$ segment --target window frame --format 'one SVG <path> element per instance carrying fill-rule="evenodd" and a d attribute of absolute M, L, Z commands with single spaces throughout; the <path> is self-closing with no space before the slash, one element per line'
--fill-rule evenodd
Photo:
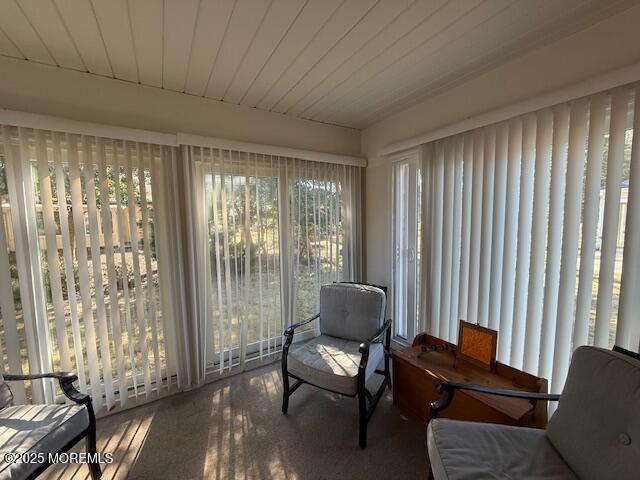
<path fill-rule="evenodd" d="M 420 269 L 418 264 L 419 240 L 419 232 L 418 223 L 420 215 L 420 198 L 421 192 L 418 192 L 418 178 L 421 173 L 421 157 L 420 150 L 415 148 L 390 157 L 392 172 L 391 178 L 392 186 L 391 190 L 392 220 L 390 254 L 392 260 L 391 271 L 391 302 L 394 321 L 393 339 L 402 344 L 411 344 L 417 333 L 419 320 L 418 316 L 420 300 L 419 286 L 420 282 Z M 402 274 L 399 270 L 400 263 L 397 261 L 400 256 L 397 245 L 398 239 L 398 169 L 399 165 L 407 165 L 408 169 L 406 205 L 407 209 L 407 242 L 406 253 L 408 257 L 409 271 L 403 272 L 405 276 L 405 281 L 408 286 L 406 294 L 406 304 L 401 308 L 399 295 L 397 295 L 396 288 L 400 288 L 398 284 L 398 275 Z M 408 317 L 400 312 L 400 308 L 406 311 L 413 311 L 413 321 L 408 321 Z M 411 275 L 413 279 L 408 279 L 406 275 Z"/>

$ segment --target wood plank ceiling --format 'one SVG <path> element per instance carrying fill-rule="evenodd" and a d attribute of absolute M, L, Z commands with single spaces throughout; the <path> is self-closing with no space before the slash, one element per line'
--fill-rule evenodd
<path fill-rule="evenodd" d="M 0 0 L 0 54 L 232 103 L 338 125 L 362 128 L 412 103 L 438 93 L 534 47 L 572 33 L 635 4 L 636 0 L 166 0 Z"/>

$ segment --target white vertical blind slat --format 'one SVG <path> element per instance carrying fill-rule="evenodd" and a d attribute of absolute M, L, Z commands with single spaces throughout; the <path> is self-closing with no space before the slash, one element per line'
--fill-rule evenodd
<path fill-rule="evenodd" d="M 151 155 L 150 148 L 148 144 L 143 152 L 138 145 L 138 155 L 137 159 L 138 175 L 141 203 L 140 207 L 142 216 L 142 238 L 143 242 L 147 289 L 148 318 L 150 323 L 152 339 L 151 343 L 153 352 L 155 376 L 154 381 L 157 387 L 157 393 L 159 393 L 162 380 L 160 357 L 158 332 L 156 318 L 157 307 L 154 282 L 152 272 L 151 249 L 151 234 L 152 224 L 150 223 L 146 181 L 147 163 L 145 159 Z"/>
<path fill-rule="evenodd" d="M 473 134 L 473 168 L 471 208 L 471 239 L 469 257 L 469 283 L 467 303 L 467 322 L 476 323 L 479 321 L 478 312 L 478 305 L 480 286 L 480 248 L 482 237 L 482 181 L 484 177 L 483 171 L 484 167 L 484 130 L 476 130 Z"/>
<path fill-rule="evenodd" d="M 537 117 L 533 113 L 523 118 L 520 194 L 519 200 L 517 245 L 516 276 L 514 291 L 514 302 L 511 353 L 511 364 L 517 368 L 522 368 L 524 360 L 526 325 L 528 302 L 528 281 L 530 273 L 531 248 L 532 240 L 531 232 L 532 230 L 534 195 L 537 124 Z"/>
<path fill-rule="evenodd" d="M 480 270 L 479 289 L 478 312 L 477 322 L 481 325 L 487 327 L 489 323 L 490 294 L 493 287 L 491 283 L 491 259 L 493 224 L 494 180 L 495 171 L 496 141 L 496 126 L 491 126 L 486 129 L 485 134 L 482 189 L 482 217 L 481 226 L 482 232 L 480 250 Z"/>
<path fill-rule="evenodd" d="M 67 134 L 66 141 L 69 158 L 69 176 L 75 237 L 76 252 L 79 274 L 79 287 L 82 304 L 82 318 L 85 329 L 84 334 L 87 353 L 87 361 L 89 369 L 90 386 L 94 408 L 98 409 L 102 404 L 102 391 L 95 332 L 92 302 L 91 298 L 86 239 L 85 230 L 82 188 L 78 159 L 78 140 L 76 135 Z"/>
<path fill-rule="evenodd" d="M 38 244 L 33 242 L 35 223 L 35 215 L 32 216 L 28 205 L 32 196 L 27 193 L 27 188 L 30 183 L 31 156 L 27 137 L 28 133 L 22 128 L 18 129 L 17 148 L 14 148 L 8 128 L 5 128 L 4 135 L 7 155 L 6 160 L 6 178 L 10 203 L 12 207 L 12 228 L 20 291 L 20 301 L 22 306 L 24 329 L 29 367 L 29 373 L 37 373 L 44 370 L 44 364 L 49 354 L 48 348 L 42 349 L 42 342 L 37 333 L 39 329 L 46 335 L 48 331 L 47 327 L 42 328 L 42 316 L 38 303 L 42 303 L 41 284 L 34 269 L 40 258 Z M 34 381 L 32 385 L 34 399 L 39 402 L 44 402 L 47 398 L 47 386 L 41 381 Z"/>
<path fill-rule="evenodd" d="M 542 320 L 542 310 L 544 279 L 545 256 L 550 179 L 550 170 L 553 128 L 553 113 L 549 109 L 538 113 L 537 122 L 535 169 L 531 239 L 531 253 L 527 307 L 525 337 L 524 369 L 529 372 L 538 372 L 540 335 Z"/>
<path fill-rule="evenodd" d="M 146 296 L 142 284 L 140 268 L 139 249 L 139 239 L 137 221 L 137 209 L 133 185 L 133 162 L 131 149 L 129 144 L 125 141 L 125 176 L 127 187 L 127 211 L 129 222 L 130 246 L 134 275 L 134 287 L 135 303 L 133 306 L 135 313 L 137 331 L 136 331 L 142 367 L 142 372 L 145 388 L 145 395 L 148 399 L 151 392 L 151 381 L 148 363 L 148 350 L 146 326 L 146 317 L 144 309 L 145 301 Z"/>
<path fill-rule="evenodd" d="M 189 352 L 184 357 L 184 370 L 186 374 L 186 382 L 190 385 L 199 383 L 204 372 L 197 365 L 199 359 L 206 357 L 206 336 L 199 329 L 199 319 L 205 315 L 208 307 L 206 296 L 202 296 L 202 289 L 196 287 L 195 279 L 201 272 L 203 262 L 196 260 L 196 252 L 201 252 L 197 245 L 202 239 L 205 234 L 199 235 L 194 225 L 193 217 L 202 219 L 199 205 L 195 199 L 195 192 L 199 187 L 189 180 L 184 186 L 184 194 L 185 208 L 194 212 L 186 219 L 187 231 L 187 257 L 186 261 L 189 278 L 184 280 L 190 284 L 189 291 L 193 314 L 187 321 L 189 326 L 184 333 L 184 337 L 191 343 Z M 197 174 L 192 163 L 184 162 L 181 167 L 183 178 L 197 178 Z M 139 166 L 139 158 L 140 152 L 136 144 L 136 162 Z M 193 151 L 193 147 L 182 147 L 183 153 L 189 150 Z M 141 210 L 144 201 L 141 194 Z M 208 260 L 205 255 L 204 264 Z M 147 297 L 152 294 L 149 290 Z M 137 177 L 139 178 L 139 168 Z M 145 254 L 143 250 L 143 259 Z"/>
<path fill-rule="evenodd" d="M 111 203 L 106 165 L 106 154 L 104 142 L 97 138 L 97 147 L 99 187 L 101 202 L 101 216 L 104 238 L 104 254 L 106 258 L 109 302 L 109 315 L 113 337 L 119 395 L 119 399 L 122 406 L 126 405 L 128 397 L 127 393 L 122 340 L 122 333 L 120 311 L 118 299 L 117 279 L 115 267 L 112 220 L 111 215 Z"/>
<path fill-rule="evenodd" d="M 520 182 L 528 179 L 521 177 L 522 144 L 523 136 L 523 118 L 516 118 L 509 122 L 508 131 L 508 147 L 506 165 L 506 183 L 504 217 L 504 231 L 501 282 L 502 289 L 500 299 L 499 310 L 496 314 L 499 320 L 498 352 L 497 353 L 499 361 L 506 364 L 510 364 L 511 351 L 515 329 L 514 302 L 516 279 L 518 218 L 519 208 Z"/>
<path fill-rule="evenodd" d="M 462 136 L 455 137 L 454 156 L 455 165 L 454 170 L 453 213 L 453 232 L 451 262 L 452 277 L 451 278 L 450 314 L 449 323 L 449 340 L 453 343 L 457 342 L 457 336 L 458 322 L 460 318 L 459 296 L 460 279 L 461 237 L 462 195 L 463 156 L 464 144 L 464 140 Z"/>
<path fill-rule="evenodd" d="M 17 324 L 17 318 L 13 294 L 14 290 L 12 285 L 11 270 L 6 232 L 3 213 L 3 221 L 0 227 L 0 311 L 4 333 L 4 342 L 7 358 L 7 365 L 3 365 L 8 372 L 18 374 L 24 373 L 23 370 Z M 26 397 L 25 386 L 23 382 L 17 382 L 12 387 L 15 403 L 21 404 L 26 402 Z M 4 158 L 5 166 L 8 162 L 8 150 L 11 146 L 5 142 L 4 147 Z M 11 228 L 8 224 L 6 228 Z M 3 133 L 3 137 L 7 138 Z"/>
<path fill-rule="evenodd" d="M 251 205 L 250 182 L 250 162 L 248 157 L 245 168 L 244 203 L 244 254 L 245 262 L 243 276 L 244 283 L 243 287 L 244 295 L 245 314 L 243 319 L 241 337 L 241 357 L 240 361 L 243 365 L 246 362 L 249 321 L 249 313 L 248 306 L 251 295 L 251 234 L 250 223 Z"/>
<path fill-rule="evenodd" d="M 440 320 L 442 312 L 441 295 L 442 281 L 441 277 L 442 267 L 442 238 L 443 204 L 444 162 L 443 146 L 442 142 L 436 142 L 434 150 L 432 154 L 434 159 L 433 180 L 434 178 L 433 189 L 432 209 L 434 213 L 432 221 L 432 262 L 431 266 L 433 274 L 432 287 L 431 289 L 433 300 L 431 307 L 431 319 L 434 335 L 439 336 Z"/>
<path fill-rule="evenodd" d="M 441 306 L 441 312 L 439 320 L 439 330 L 441 336 L 448 336 L 451 310 L 451 288 L 452 274 L 451 261 L 453 250 L 452 240 L 453 234 L 453 215 L 452 217 L 454 198 L 455 152 L 455 146 L 452 139 L 447 139 L 444 143 L 444 148 L 437 151 L 436 155 L 442 155 L 442 159 L 444 168 L 443 201 L 442 209 L 443 213 L 442 251 L 441 258 L 442 265 L 441 294 L 440 300 Z M 447 212 L 446 216 L 443 212 Z"/>
<path fill-rule="evenodd" d="M 257 232 L 257 249 L 258 271 L 258 289 L 259 309 L 258 313 L 259 317 L 259 351 L 260 359 L 263 360 L 264 336 L 264 322 L 265 316 L 263 287 L 262 266 L 262 255 L 264 238 L 263 237 L 263 225 L 261 215 L 261 206 L 260 185 L 261 181 L 258 172 L 258 154 L 254 154 L 255 190 L 256 188 L 256 210 Z M 307 255 L 308 253 L 308 239 L 307 241 Z"/>
<path fill-rule="evenodd" d="M 586 174 L 583 199 L 579 273 L 578 288 L 575 311 L 575 323 L 572 340 L 572 344 L 574 348 L 588 343 L 589 323 L 592 305 L 594 273 L 594 259 L 596 252 L 596 239 L 600 198 L 602 162 L 604 147 L 608 99 L 606 95 L 598 95 L 591 99 L 589 118 L 588 149 L 587 153 Z"/>
<path fill-rule="evenodd" d="M 629 98 L 629 89 L 622 88 L 612 93 L 610 130 L 608 150 L 602 243 L 600 253 L 600 264 L 594 340 L 595 346 L 608 347 L 610 338 L 612 305 L 612 295 L 617 245 L 622 177 L 623 171 L 624 146 Z"/>
<path fill-rule="evenodd" d="M 223 290 L 221 266 L 220 251 L 219 216 L 218 215 L 218 182 L 215 173 L 215 162 L 218 152 L 210 151 L 210 164 L 209 168 L 212 178 L 212 209 L 214 232 L 214 246 L 216 266 L 216 288 L 219 320 L 218 325 L 218 360 L 220 373 L 224 372 L 224 355 L 226 343 L 225 341 L 224 318 L 225 313 L 223 299 Z"/>
<path fill-rule="evenodd" d="M 492 232 L 490 284 L 490 293 L 488 315 L 488 327 L 495 330 L 499 329 L 501 320 L 500 316 L 503 272 L 503 262 L 506 206 L 507 172 L 509 140 L 509 125 L 505 123 L 497 127 L 495 146 L 494 189 L 493 194 Z M 502 331 L 502 336 L 510 338 L 510 331 Z"/>
<path fill-rule="evenodd" d="M 100 247 L 94 168 L 93 147 L 92 142 L 84 135 L 81 139 L 82 144 L 83 164 L 87 202 L 87 211 L 90 234 L 90 245 L 96 313 L 95 319 L 97 324 L 100 350 L 100 356 L 102 368 L 102 378 L 107 409 L 111 409 L 114 404 L 114 392 L 112 374 L 110 345 L 106 317 L 102 272 L 101 245 Z"/>
<path fill-rule="evenodd" d="M 186 307 L 186 293 L 182 285 L 184 274 L 184 266 L 180 259 L 180 254 L 175 252 L 182 252 L 181 227 L 180 217 L 176 215 L 176 209 L 180 207 L 179 194 L 177 190 L 178 167 L 177 148 L 164 148 L 154 166 L 156 183 L 162 186 L 154 191 L 160 192 L 158 209 L 163 215 L 163 221 L 158 223 L 161 231 L 157 239 L 160 247 L 160 276 L 164 270 L 166 282 L 162 282 L 163 288 L 163 297 L 166 303 L 167 311 L 163 313 L 163 321 L 165 330 L 170 341 L 170 360 L 168 364 L 175 376 L 177 388 L 182 388 L 188 385 L 188 377 L 183 359 L 188 340 L 185 334 L 185 324 L 187 320 Z"/>
<path fill-rule="evenodd" d="M 473 160 L 472 183 L 471 218 L 471 231 L 469 265 L 469 275 L 467 303 L 467 314 L 466 321 L 473 323 L 477 323 L 479 319 L 478 313 L 480 269 L 482 226 L 483 173 L 484 151 L 484 132 L 480 130 L 473 133 Z"/>
<path fill-rule="evenodd" d="M 553 370 L 551 391 L 558 391 L 561 387 L 568 371 L 571 343 L 571 338 L 576 290 L 576 275 L 578 255 L 578 239 L 580 223 L 581 192 L 583 181 L 586 155 L 585 148 L 587 144 L 588 118 L 589 104 L 585 98 L 572 103 L 571 110 L 566 178 L 566 192 L 564 200 L 564 219 L 561 262 L 559 281 L 556 330 L 553 334 L 555 338 L 553 349 Z"/>
<path fill-rule="evenodd" d="M 56 336 L 61 368 L 66 371 L 71 370 L 63 300 L 60 265 L 56 237 L 56 224 L 54 215 L 53 198 L 48 154 L 45 136 L 43 131 L 36 131 L 36 147 L 40 192 L 46 241 L 47 261 L 48 266 L 55 323 Z"/>
<path fill-rule="evenodd" d="M 636 86 L 635 91 L 635 102 L 633 127 L 634 131 L 630 164 L 630 173 L 627 217 L 624 243 L 625 247 L 622 271 L 620 298 L 616 336 L 616 344 L 628 349 L 640 351 L 640 320 L 637 315 L 640 310 L 640 298 L 637 288 L 640 283 L 640 87 Z"/>
<path fill-rule="evenodd" d="M 468 319 L 467 309 L 468 305 L 469 267 L 470 266 L 472 202 L 473 195 L 472 191 L 473 183 L 473 136 L 467 133 L 463 138 L 463 156 L 462 161 L 463 165 L 462 182 L 461 228 L 460 269 L 458 319 Z M 425 212 L 430 212 L 430 205 L 425 204 Z"/>
<path fill-rule="evenodd" d="M 566 174 L 569 122 L 569 110 L 568 105 L 564 104 L 554 108 L 554 122 L 549 205 L 549 221 L 546 251 L 546 263 L 540 345 L 540 361 L 538 369 L 538 373 L 545 378 L 550 378 L 553 360 L 554 339 L 556 331 L 556 324 L 560 270 L 563 222 L 564 211 L 563 213 L 566 178 Z"/>
<path fill-rule="evenodd" d="M 224 278 L 226 298 L 226 312 L 227 316 L 225 320 L 225 325 L 228 326 L 226 332 L 228 335 L 228 366 L 230 371 L 232 364 L 232 349 L 233 343 L 232 339 L 233 309 L 234 304 L 233 299 L 233 294 L 231 284 L 231 271 L 230 256 L 229 235 L 228 206 L 226 190 L 226 176 L 224 173 L 220 176 L 221 182 L 221 212 L 223 235 L 224 267 L 225 274 Z M 224 172 L 225 152 L 221 151 L 221 171 Z"/>
<path fill-rule="evenodd" d="M 16 152 L 12 143 L 10 127 L 2 125 L 2 136 L 4 147 L 4 157 L 6 185 L 11 209 L 11 230 L 13 237 L 18 277 L 18 284 L 20 291 L 27 280 L 24 276 L 24 259 L 19 250 L 25 244 L 22 239 L 23 233 L 20 223 L 21 216 L 18 191 L 16 184 L 15 164 L 19 161 L 20 156 Z M 5 342 L 12 372 L 23 373 L 23 368 L 17 326 L 17 319 L 13 295 L 14 289 L 11 279 L 10 265 L 6 242 L 3 217 L 2 233 L 5 245 L 2 252 L 2 257 L 6 256 L 6 260 L 1 260 L 6 269 L 6 276 L 3 275 L 3 291 L 1 309 L 3 323 L 6 333 Z M 26 401 L 26 393 L 24 384 L 20 383 L 16 392 L 16 401 L 21 402 Z M 23 323 L 29 321 L 23 304 Z M 30 360 L 27 367 L 30 372 L 32 368 Z M 31 343 L 26 338 L 28 349 Z M 28 331 L 28 325 L 25 325 L 25 332 Z M 21 292 L 21 303 L 23 301 Z M 41 392 L 37 392 L 41 397 Z"/>
<path fill-rule="evenodd" d="M 27 247 L 30 259 L 28 267 L 28 274 L 31 279 L 30 297 L 28 304 L 31 304 L 34 331 L 25 330 L 37 349 L 40 357 L 38 367 L 40 371 L 52 371 L 52 354 L 46 297 L 44 290 L 44 284 L 43 271 L 40 267 L 42 259 L 40 249 L 35 203 L 31 200 L 35 199 L 34 176 L 32 161 L 38 154 L 31 149 L 32 132 L 30 129 L 18 128 L 18 135 L 20 142 L 21 163 L 16 166 L 19 171 L 23 198 L 21 202 L 24 207 L 24 218 L 26 230 Z M 42 398 L 49 403 L 54 400 L 54 382 L 51 378 L 35 382 L 38 390 L 42 389 Z"/>
<path fill-rule="evenodd" d="M 77 292 L 75 282 L 73 255 L 71 244 L 69 217 L 67 209 L 67 194 L 65 182 L 66 175 L 64 170 L 60 135 L 53 133 L 53 153 L 56 181 L 56 192 L 58 200 L 59 217 L 67 291 L 71 321 L 71 328 L 75 361 L 75 366 L 74 370 L 78 376 L 80 389 L 84 392 L 86 385 L 85 364 L 78 315 Z M 66 156 L 68 162 L 69 149 L 67 145 Z"/>
<path fill-rule="evenodd" d="M 244 314 L 244 307 L 240 293 L 239 280 L 238 276 L 239 274 L 237 240 L 238 233 L 236 217 L 236 204 L 235 181 L 236 175 L 229 174 L 230 186 L 230 192 L 231 198 L 228 204 L 225 201 L 226 208 L 229 208 L 231 213 L 231 222 L 233 246 L 233 255 L 234 259 L 233 266 L 234 271 L 233 292 L 235 295 L 235 313 L 237 320 L 235 327 L 236 339 L 239 341 L 241 326 Z M 231 320 L 229 324 L 229 331 L 230 339 L 233 339 L 234 327 L 234 322 Z M 233 356 L 230 352 L 230 370 L 233 365 Z M 233 162 L 233 152 L 229 151 L 229 161 Z M 236 343 L 232 341 L 232 346 L 236 348 Z"/>
<path fill-rule="evenodd" d="M 421 193 L 423 207 L 423 215 L 422 222 L 423 226 L 421 243 L 422 261 L 421 270 L 418 274 L 420 286 L 430 286 L 431 282 L 433 259 L 432 252 L 433 234 L 432 221 L 434 212 L 432 208 L 433 186 L 433 173 L 432 150 L 431 146 L 427 145 L 421 148 L 420 155 L 420 161 L 424 188 Z M 422 287 L 420 293 L 420 317 L 418 317 L 419 329 L 432 331 L 432 321 L 431 312 L 433 300 L 430 288 Z M 392 289 L 393 301 L 396 306 L 396 318 L 401 322 L 397 315 L 398 307 L 401 305 L 394 277 L 394 288 Z M 394 169 L 394 175 L 393 179 L 394 185 L 398 186 L 397 169 Z M 399 196 L 398 188 L 395 188 L 396 198 L 393 200 L 397 203 Z M 397 252 L 393 251 L 393 261 L 397 263 Z M 394 236 L 398 229 L 394 228 Z M 400 325 L 396 330 L 400 333 Z"/>
<path fill-rule="evenodd" d="M 138 393 L 138 384 L 136 372 L 137 368 L 136 357 L 134 353 L 134 343 L 135 341 L 131 316 L 128 275 L 129 268 L 126 258 L 127 224 L 124 217 L 125 212 L 123 202 L 123 194 L 120 183 L 121 176 L 120 155 L 118 146 L 114 143 L 114 171 L 118 232 L 118 240 L 120 256 L 120 268 L 124 301 L 123 305 L 127 335 L 127 340 L 129 359 L 129 374 L 130 372 L 135 396 L 137 397 Z M 126 143 L 123 143 L 123 156 L 126 148 Z"/>

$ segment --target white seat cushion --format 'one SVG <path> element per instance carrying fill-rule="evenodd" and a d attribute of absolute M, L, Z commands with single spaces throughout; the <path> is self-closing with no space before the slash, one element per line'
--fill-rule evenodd
<path fill-rule="evenodd" d="M 7 463 L 1 460 L 6 453 L 24 453 L 35 454 L 42 453 L 46 456 L 49 452 L 54 453 L 60 450 L 78 435 L 87 429 L 90 422 L 86 408 L 81 405 L 20 405 L 7 407 L 0 411 L 0 479 L 24 478 L 35 471 L 40 465 L 33 463 Z"/>
<path fill-rule="evenodd" d="M 338 338 L 326 335 L 321 335 L 305 343 L 295 346 L 289 351 L 287 368 L 289 373 L 313 385 L 347 395 L 357 395 L 357 378 L 361 355 L 359 351 L 360 342 Z M 366 371 L 366 380 L 371 376 L 384 357 L 384 349 L 380 343 L 372 343 L 370 349 L 369 358 Z"/>
<path fill-rule="evenodd" d="M 430 422 L 427 432 L 427 447 L 434 480 L 519 479 L 576 479 L 576 476 L 548 440 L 544 430 L 519 427 L 442 419 L 435 419 Z"/>

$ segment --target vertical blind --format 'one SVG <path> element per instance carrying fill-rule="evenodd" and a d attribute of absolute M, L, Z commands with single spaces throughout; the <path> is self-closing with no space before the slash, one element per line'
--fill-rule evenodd
<path fill-rule="evenodd" d="M 255 359 L 273 360 L 281 345 L 285 326 L 318 310 L 320 284 L 360 278 L 360 230 L 361 168 L 221 149 L 183 146 L 181 150 L 172 147 L 59 132 L 0 125 L 0 195 L 3 223 L 0 232 L 0 345 L 4 372 L 20 373 L 62 370 L 78 372 L 80 390 L 91 393 L 96 411 L 101 413 L 202 383 L 210 373 L 224 373 Z M 13 385 L 16 402 L 61 402 L 57 385 L 51 379 Z"/>
<path fill-rule="evenodd" d="M 423 145 L 424 217 L 422 287 L 422 326 L 437 335 L 455 343 L 459 318 L 498 330 L 498 360 L 551 380 L 552 391 L 562 389 L 572 350 L 583 344 L 611 347 L 614 343 L 633 350 L 640 349 L 640 301 L 636 291 L 640 280 L 640 143 L 640 105 L 637 86 L 633 85 L 552 107 Z"/>
<path fill-rule="evenodd" d="M 188 197 L 192 214 L 189 219 L 189 289 L 192 293 L 193 324 L 191 330 L 198 333 L 194 341 L 200 346 L 190 355 L 192 382 L 202 382 L 210 372 L 224 373 L 235 368 L 243 369 L 247 362 L 267 358 L 280 351 L 284 326 L 317 312 L 320 284 L 354 279 L 360 276 L 359 223 L 361 169 L 351 166 L 313 162 L 292 158 L 196 146 L 182 146 L 184 184 L 190 186 Z"/>
<path fill-rule="evenodd" d="M 169 274 L 165 260 L 160 261 L 160 250 L 168 251 L 159 224 L 165 224 L 165 215 L 158 207 L 158 200 L 165 195 L 160 170 L 171 150 L 160 146 L 39 130 L 2 126 L 0 144 L 0 189 L 3 223 L 0 233 L 0 307 L 2 331 L 2 359 L 6 370 L 18 373 L 63 370 L 77 372 L 81 390 L 91 393 L 96 409 L 125 406 L 130 398 L 146 398 L 170 390 L 175 348 L 169 345 L 174 337 L 172 302 L 165 284 Z M 54 402 L 60 393 L 53 382 L 43 380 L 26 386 L 12 384 L 18 401 Z"/>

